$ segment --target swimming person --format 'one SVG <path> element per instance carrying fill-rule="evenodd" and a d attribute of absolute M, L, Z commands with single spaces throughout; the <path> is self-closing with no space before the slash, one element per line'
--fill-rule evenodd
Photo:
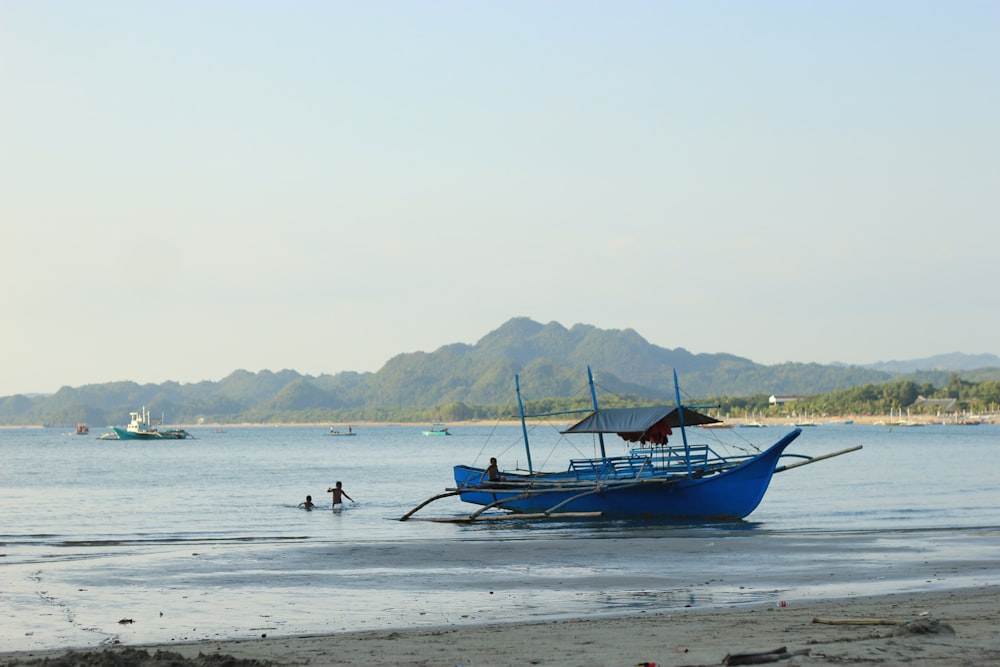
<path fill-rule="evenodd" d="M 305 502 L 299 504 L 298 507 L 303 508 L 307 510 L 311 510 L 315 506 L 312 500 L 311 495 L 307 495 Z"/>
<path fill-rule="evenodd" d="M 337 481 L 334 487 L 329 488 L 328 492 L 333 494 L 333 508 L 336 509 L 344 504 L 342 498 L 345 497 L 353 503 L 355 502 L 342 488 L 342 481 Z"/>

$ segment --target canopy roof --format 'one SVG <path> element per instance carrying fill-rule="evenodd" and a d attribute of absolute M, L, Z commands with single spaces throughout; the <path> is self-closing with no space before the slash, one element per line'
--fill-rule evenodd
<path fill-rule="evenodd" d="M 615 433 L 629 442 L 649 442 L 665 444 L 674 427 L 680 427 L 680 416 L 675 406 L 651 406 L 635 408 L 615 408 L 599 409 L 580 421 L 561 432 L 567 434 L 592 433 Z M 684 426 L 718 423 L 719 420 L 687 408 L 682 408 Z"/>

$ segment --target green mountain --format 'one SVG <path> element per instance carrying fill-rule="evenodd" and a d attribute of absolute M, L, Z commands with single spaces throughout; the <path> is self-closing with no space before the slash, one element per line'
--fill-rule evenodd
<path fill-rule="evenodd" d="M 885 371 L 855 366 L 789 363 L 767 366 L 731 354 L 693 354 L 683 348 L 669 349 L 653 345 L 632 329 L 606 331 L 583 323 L 567 328 L 554 321 L 544 325 L 527 318 L 513 318 L 472 345 L 450 344 L 432 352 L 400 353 L 375 373 L 346 372 L 315 377 L 288 370 L 253 373 L 240 369 L 218 382 L 146 384 L 120 382 L 63 388 L 51 396 L 13 396 L 0 398 L 0 424 L 41 424 L 67 426 L 83 421 L 96 425 L 125 423 L 129 412 L 145 406 L 169 423 L 319 421 L 421 421 L 469 419 L 477 407 L 509 408 L 514 402 L 514 374 L 520 375 L 523 394 L 530 400 L 586 396 L 586 368 L 589 364 L 602 391 L 653 401 L 673 402 L 672 371 L 676 369 L 687 398 L 736 397 L 758 395 L 814 395 L 862 385 L 884 383 L 898 376 Z"/>

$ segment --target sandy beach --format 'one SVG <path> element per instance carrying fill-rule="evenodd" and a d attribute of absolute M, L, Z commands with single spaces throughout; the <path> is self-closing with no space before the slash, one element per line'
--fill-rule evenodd
<path fill-rule="evenodd" d="M 652 663 L 663 666 L 744 664 L 817 665 L 864 663 L 953 666 L 1000 664 L 1000 634 L 996 631 L 1000 609 L 1000 587 L 886 595 L 771 605 L 735 606 L 710 610 L 690 609 L 613 618 L 352 633 L 299 637 L 104 648 L 84 651 L 38 651 L 0 654 L 0 664 L 5 666 L 45 664 L 50 667 L 69 665 L 302 665 L 497 666 L 551 665 L 572 666 L 632 666 Z M 151 658 L 159 651 L 174 653 Z"/>

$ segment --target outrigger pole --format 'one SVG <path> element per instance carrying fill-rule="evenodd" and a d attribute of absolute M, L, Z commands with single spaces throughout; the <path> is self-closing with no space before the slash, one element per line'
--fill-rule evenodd
<path fill-rule="evenodd" d="M 812 457 L 808 457 L 804 460 L 775 468 L 774 472 L 777 473 L 792 469 L 834 457 L 863 449 L 861 444 L 856 446 L 841 450 L 825 454 Z"/>
<path fill-rule="evenodd" d="M 403 521 L 407 521 L 411 516 L 424 507 L 434 501 L 443 498 L 460 494 L 463 490 L 457 489 L 448 491 L 431 497 L 418 505 L 404 515 L 398 520 Z"/>

